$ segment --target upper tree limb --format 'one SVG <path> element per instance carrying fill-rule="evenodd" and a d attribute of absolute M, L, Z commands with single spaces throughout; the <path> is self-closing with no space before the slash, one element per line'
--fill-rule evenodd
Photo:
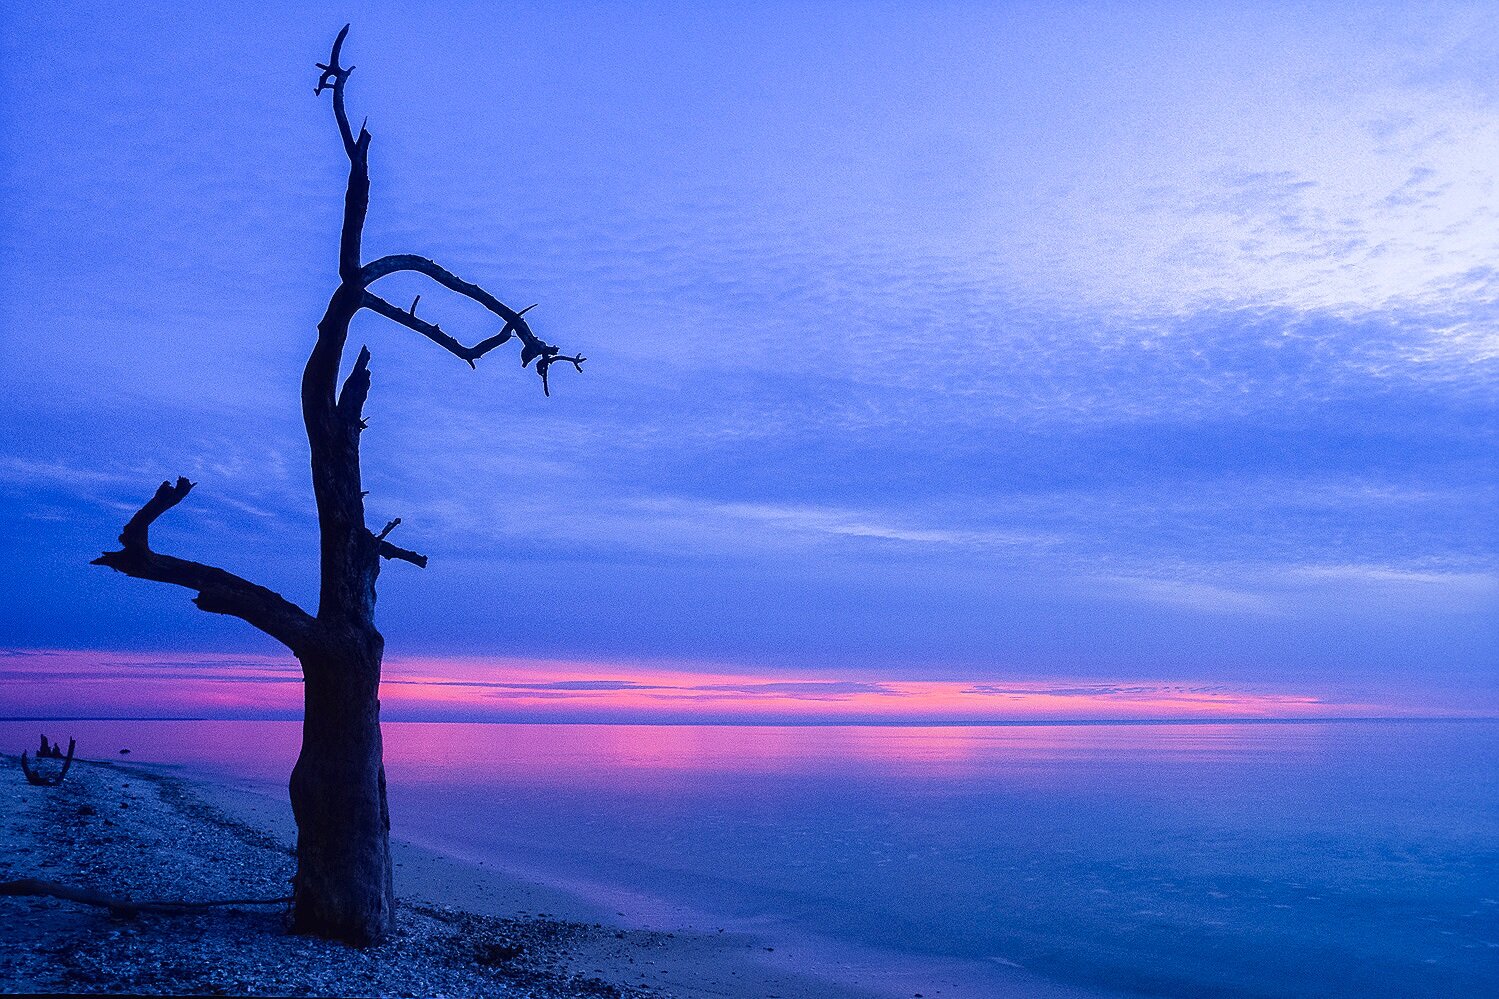
<path fill-rule="evenodd" d="M 109 567 L 132 577 L 179 585 L 199 592 L 192 602 L 205 611 L 238 617 L 281 642 L 295 652 L 306 646 L 316 625 L 314 619 L 295 604 L 273 591 L 220 568 L 154 552 L 149 546 L 149 529 L 155 520 L 182 500 L 195 484 L 180 476 L 175 483 L 163 482 L 151 499 L 127 522 L 120 536 L 121 550 L 104 553 L 92 563 Z"/>

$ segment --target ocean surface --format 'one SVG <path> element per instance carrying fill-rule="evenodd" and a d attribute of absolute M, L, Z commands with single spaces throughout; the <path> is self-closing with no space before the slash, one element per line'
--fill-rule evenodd
<path fill-rule="evenodd" d="M 533 875 L 608 903 L 646 923 L 689 912 L 723 925 L 818 935 L 919 960 L 961 958 L 1016 965 L 1056 981 L 1156 996 L 1499 996 L 1499 722 L 1370 721 L 1333 723 L 1058 725 L 958 727 L 779 727 L 387 723 L 387 768 L 396 836 Z M 38 732 L 79 739 L 81 755 L 174 765 L 192 773 L 282 795 L 300 737 L 296 722 L 0 722 L 0 743 L 8 753 L 34 746 Z"/>

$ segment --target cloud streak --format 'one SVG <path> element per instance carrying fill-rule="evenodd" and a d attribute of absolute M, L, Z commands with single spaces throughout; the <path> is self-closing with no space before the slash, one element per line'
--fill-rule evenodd
<path fill-rule="evenodd" d="M 1371 702 L 1354 702 L 1303 691 L 1246 689 L 1220 683 L 1140 682 L 1063 683 L 1029 679 L 983 682 L 877 677 L 855 679 L 789 674 L 757 675 L 662 665 L 429 658 L 388 660 L 381 694 L 386 716 L 398 720 L 555 720 L 628 722 L 679 721 L 965 723 L 1013 721 L 1331 717 L 1402 713 L 1404 709 Z M 15 664 L 0 671 L 10 716 L 295 717 L 301 705 L 300 676 L 294 663 L 280 656 L 176 655 L 12 650 L 3 657 Z"/>

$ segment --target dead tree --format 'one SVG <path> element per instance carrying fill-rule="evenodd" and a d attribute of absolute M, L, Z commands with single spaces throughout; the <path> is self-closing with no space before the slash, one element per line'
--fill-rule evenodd
<path fill-rule="evenodd" d="M 63 764 L 59 772 L 50 776 L 32 769 L 26 752 L 22 752 L 20 760 L 23 773 L 27 781 L 34 786 L 53 787 L 61 785 L 65 779 L 72 764 L 76 747 L 76 740 L 71 738 L 65 757 L 54 744 L 50 752 L 38 751 L 38 760 L 44 757 L 62 759 Z M 45 735 L 42 746 L 46 745 Z"/>
<path fill-rule="evenodd" d="M 546 393 L 551 365 L 566 361 L 581 371 L 583 356 L 566 356 L 534 334 L 523 313 L 427 257 L 397 253 L 364 263 L 360 245 L 369 199 L 369 131 L 352 131 L 345 105 L 345 86 L 354 67 L 340 63 L 347 24 L 335 39 L 329 61 L 320 65 L 315 94 L 331 91 L 335 123 L 349 166 L 338 255 L 339 283 L 321 319 L 301 383 L 301 399 L 320 534 L 320 592 L 315 616 L 270 590 L 224 570 L 153 551 L 147 534 L 153 522 L 186 497 L 195 484 L 184 478 L 164 483 L 123 528 L 120 548 L 94 561 L 134 577 L 179 585 L 198 592 L 193 602 L 204 611 L 238 617 L 286 645 L 300 662 L 306 684 L 302 749 L 290 779 L 290 795 L 298 831 L 292 926 L 298 931 L 364 944 L 382 939 L 393 927 L 394 902 L 378 700 L 383 641 L 373 619 L 381 560 L 398 559 L 424 568 L 428 558 L 388 540 L 398 518 L 376 533 L 366 525 L 359 450 L 365 423 L 362 413 L 370 388 L 370 351 L 362 347 L 340 389 L 337 383 L 352 319 L 365 309 L 425 336 L 469 365 L 512 339 L 519 340 L 522 367 L 534 364 Z M 382 277 L 412 271 L 490 311 L 502 324 L 498 332 L 468 347 L 411 308 L 398 308 L 371 289 Z"/>

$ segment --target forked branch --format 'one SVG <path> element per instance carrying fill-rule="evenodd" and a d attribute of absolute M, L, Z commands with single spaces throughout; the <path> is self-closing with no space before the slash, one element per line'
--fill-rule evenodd
<path fill-rule="evenodd" d="M 338 34 L 332 48 L 329 64 L 315 64 L 322 73 L 315 89 L 315 96 L 319 96 L 326 89 L 332 89 L 335 115 L 346 152 L 351 160 L 362 158 L 362 152 L 368 146 L 368 133 L 363 127 L 357 140 L 352 133 L 345 108 L 344 85 L 355 66 L 341 67 L 340 62 L 341 50 L 351 26 L 347 23 Z"/>
<path fill-rule="evenodd" d="M 556 361 L 570 362 L 579 372 L 586 357 L 561 355 L 559 349 L 536 336 L 524 317 L 535 305 L 517 311 L 510 308 L 485 289 L 461 278 L 431 259 L 411 254 L 396 254 L 379 258 L 361 268 L 360 281 L 366 288 L 381 278 L 397 272 L 421 273 L 454 292 L 477 303 L 504 322 L 500 332 L 471 346 L 466 346 L 435 324 L 419 318 L 415 312 L 416 301 L 409 310 L 403 310 L 368 290 L 364 291 L 363 306 L 423 335 L 474 367 L 476 360 L 514 337 L 522 342 L 520 358 L 524 368 L 537 359 L 537 370 L 541 377 L 545 394 L 549 395 L 548 368 Z"/>
<path fill-rule="evenodd" d="M 378 534 L 373 535 L 377 548 L 377 552 L 382 558 L 403 560 L 422 568 L 427 566 L 428 560 L 426 556 L 398 546 L 387 540 L 390 533 L 403 522 L 399 517 L 389 521 Z"/>
<path fill-rule="evenodd" d="M 109 567 L 132 577 L 179 585 L 199 592 L 193 602 L 202 610 L 241 618 L 296 651 L 304 647 L 314 628 L 315 620 L 300 608 L 277 593 L 219 568 L 154 552 L 149 545 L 149 528 L 160 516 L 180 502 L 195 484 L 180 476 L 175 483 L 163 482 L 154 494 L 126 524 L 120 536 L 121 550 L 104 553 L 91 563 Z"/>
<path fill-rule="evenodd" d="M 314 94 L 319 95 L 326 89 L 331 90 L 336 121 L 342 143 L 350 163 L 350 171 L 346 193 L 340 243 L 339 274 L 346 284 L 354 279 L 360 268 L 362 231 L 368 206 L 369 179 L 368 170 L 368 156 L 371 136 L 363 124 L 356 138 L 352 131 L 346 110 L 345 91 L 347 80 L 354 67 L 341 65 L 341 50 L 350 27 L 347 23 L 336 37 L 328 63 L 315 64 L 321 72 Z"/>
<path fill-rule="evenodd" d="M 430 259 L 408 254 L 388 255 L 362 267 L 359 261 L 363 225 L 368 203 L 368 170 L 369 132 L 362 125 L 357 137 L 350 128 L 345 102 L 345 85 L 354 67 L 341 65 L 342 47 L 350 28 L 346 24 L 335 39 L 328 63 L 316 64 L 321 73 L 314 93 L 332 90 L 336 122 L 351 168 L 340 251 L 340 274 L 344 284 L 340 296 L 347 290 L 352 311 L 343 311 L 344 319 L 352 318 L 352 312 L 364 307 L 421 334 L 471 365 L 494 348 L 516 337 L 522 341 L 521 362 L 525 368 L 535 359 L 545 394 L 549 395 L 549 368 L 556 359 L 571 363 L 578 371 L 586 359 L 583 355 L 562 356 L 559 349 L 537 337 L 523 318 L 530 307 L 515 312 L 481 287 L 463 280 Z M 478 303 L 504 322 L 501 331 L 469 347 L 432 323 L 416 316 L 416 301 L 405 311 L 367 290 L 369 285 L 396 271 L 417 271 L 455 292 Z M 336 367 L 336 358 L 331 358 L 320 367 Z"/>

